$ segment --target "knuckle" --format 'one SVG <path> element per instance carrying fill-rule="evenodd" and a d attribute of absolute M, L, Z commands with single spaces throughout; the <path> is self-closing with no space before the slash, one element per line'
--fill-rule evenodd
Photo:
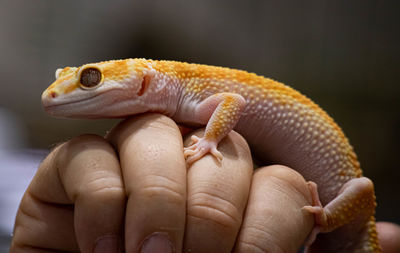
<path fill-rule="evenodd" d="M 145 124 L 147 129 L 154 129 L 163 133 L 166 131 L 168 132 L 172 129 L 177 129 L 176 123 L 170 118 L 162 114 L 153 113 L 149 113 L 137 117 L 134 123 L 132 124 L 141 124 L 139 125 Z"/>
<path fill-rule="evenodd" d="M 38 199 L 33 195 L 29 193 L 25 193 L 23 197 L 17 213 L 15 224 L 22 229 L 30 229 L 27 227 L 25 227 L 25 224 L 43 224 L 45 219 L 45 218 L 40 210 L 41 205 L 42 205 L 46 202 L 43 202 Z"/>
<path fill-rule="evenodd" d="M 220 226 L 231 228 L 237 228 L 240 226 L 242 219 L 242 212 L 236 205 L 229 201 L 217 195 L 205 192 L 200 192 L 192 195 L 188 200 L 188 209 L 187 211 L 189 216 L 202 220 L 211 222 L 216 224 Z"/>
<path fill-rule="evenodd" d="M 54 227 L 53 227 L 51 223 L 53 217 L 58 215 L 53 215 L 55 210 L 61 210 L 65 211 L 69 209 L 67 207 L 60 209 L 52 204 L 40 200 L 28 193 L 26 193 L 23 198 L 16 217 L 12 240 L 10 248 L 10 252 L 30 252 L 30 250 L 38 248 L 43 248 L 48 242 L 47 240 L 55 234 L 49 235 Z"/>
<path fill-rule="evenodd" d="M 79 190 L 78 195 L 89 195 L 92 197 L 100 198 L 123 199 L 125 198 L 125 190 L 121 178 L 113 176 L 100 176 L 102 177 L 95 178 L 91 180 L 85 184 Z"/>
<path fill-rule="evenodd" d="M 237 243 L 237 248 L 242 249 L 238 251 L 249 252 L 272 252 L 283 253 L 288 252 L 280 243 L 279 239 L 277 238 L 278 234 L 268 230 L 260 224 L 253 224 L 251 225 L 249 224 L 243 227 L 241 232 L 243 236 L 239 236 Z"/>
<path fill-rule="evenodd" d="M 240 148 L 239 152 L 245 153 L 249 155 L 250 155 L 250 148 L 246 140 L 242 135 L 237 132 L 233 130 L 227 135 L 230 137 L 234 140 L 234 144 L 236 144 L 238 148 Z"/>
<path fill-rule="evenodd" d="M 160 198 L 164 199 L 168 199 L 168 201 L 173 203 L 180 204 L 185 203 L 186 199 L 185 186 L 169 177 L 162 175 L 147 175 L 144 179 L 139 182 L 135 187 L 128 190 L 128 195 L 133 193 L 141 196 L 146 199 Z"/>
<path fill-rule="evenodd" d="M 86 134 L 74 138 L 68 141 L 60 146 L 56 155 L 55 160 L 56 161 L 55 165 L 61 170 L 68 168 L 68 165 L 75 159 L 84 157 L 85 161 L 92 165 L 99 166 L 111 155 L 115 154 L 115 153 L 111 145 L 101 137 L 96 135 L 92 135 Z M 104 153 L 109 153 L 104 157 L 103 159 Z"/>
<path fill-rule="evenodd" d="M 152 125 L 158 129 L 173 128 L 175 129 L 176 127 L 176 123 L 170 118 L 164 115 L 158 115 L 158 120 L 154 121 L 154 125 Z"/>
<path fill-rule="evenodd" d="M 294 170 L 286 166 L 282 165 L 271 165 L 264 167 L 258 168 L 253 175 L 253 180 L 256 180 L 264 185 L 265 184 L 272 181 L 277 185 L 275 186 L 285 190 L 297 195 L 291 195 L 294 197 L 298 195 L 296 194 L 301 194 L 303 196 L 308 196 L 309 191 L 305 180 L 301 174 Z"/>
<path fill-rule="evenodd" d="M 10 245 L 10 252 L 24 252 L 30 245 L 25 242 L 20 235 L 20 230 L 22 230 L 18 227 L 16 227 L 14 232 L 12 241 Z"/>
<path fill-rule="evenodd" d="M 84 135 L 80 135 L 73 138 L 67 142 L 69 145 L 73 146 L 75 145 L 80 146 L 83 144 L 88 143 L 86 144 L 93 143 L 100 144 L 104 144 L 108 143 L 104 140 L 104 138 L 94 134 L 82 134 Z"/>
<path fill-rule="evenodd" d="M 107 142 L 104 138 L 97 135 L 91 134 L 85 134 L 73 138 L 65 143 L 61 146 L 61 151 L 59 155 L 60 156 L 62 156 L 58 158 L 64 158 L 60 160 L 66 160 L 67 163 L 67 159 L 74 155 L 78 154 L 83 151 L 88 150 L 98 149 L 103 150 L 109 150 L 109 151 L 113 150 L 111 144 Z"/>
<path fill-rule="evenodd" d="M 32 247 L 34 244 L 35 239 L 37 239 L 31 228 L 27 228 L 29 227 L 22 225 L 20 225 L 15 227 L 13 234 L 13 238 L 10 246 L 10 252 L 14 252 L 12 251 L 18 252 L 19 249 L 22 253 L 24 249 Z"/>
<path fill-rule="evenodd" d="M 239 240 L 237 243 L 237 252 L 246 252 L 261 253 L 266 252 L 265 249 L 264 249 L 257 245 L 257 243 L 244 241 Z"/>
<path fill-rule="evenodd" d="M 257 169 L 255 173 L 257 176 L 262 177 L 268 177 L 272 176 L 280 179 L 286 181 L 289 175 L 293 177 L 300 177 L 301 179 L 301 175 L 297 172 L 284 165 L 269 165 L 271 166 L 262 167 Z"/>

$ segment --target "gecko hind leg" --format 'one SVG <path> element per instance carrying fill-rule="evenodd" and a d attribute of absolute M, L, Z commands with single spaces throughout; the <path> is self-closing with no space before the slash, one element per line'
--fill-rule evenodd
<path fill-rule="evenodd" d="M 367 222 L 370 217 L 374 214 L 376 205 L 373 183 L 366 177 L 352 179 L 344 184 L 336 197 L 332 200 L 324 207 L 322 205 L 320 201 L 317 189 L 317 185 L 313 182 L 308 182 L 308 186 L 312 197 L 312 206 L 304 206 L 302 209 L 307 211 L 313 214 L 315 219 L 315 225 L 308 238 L 305 243 L 307 249 L 314 241 L 318 233 L 325 233 L 330 232 L 348 223 L 357 218 L 363 218 Z"/>

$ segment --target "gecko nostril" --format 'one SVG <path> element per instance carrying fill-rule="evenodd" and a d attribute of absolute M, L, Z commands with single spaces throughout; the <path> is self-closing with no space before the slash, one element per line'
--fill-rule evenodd
<path fill-rule="evenodd" d="M 52 91 L 49 92 L 50 97 L 55 98 L 59 95 L 55 92 L 53 91 Z"/>

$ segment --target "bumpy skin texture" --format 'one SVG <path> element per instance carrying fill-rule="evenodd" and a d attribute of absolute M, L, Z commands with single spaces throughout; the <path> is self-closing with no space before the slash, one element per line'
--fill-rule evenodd
<path fill-rule="evenodd" d="M 344 134 L 331 117 L 312 101 L 293 89 L 279 82 L 248 72 L 219 67 L 170 61 L 157 61 L 141 59 L 128 59 L 84 65 L 78 68 L 67 67 L 56 71 L 56 80 L 42 95 L 43 107 L 52 115 L 62 117 L 81 117 L 86 118 L 121 117 L 149 111 L 160 112 L 172 117 L 177 122 L 192 125 L 207 125 L 205 135 L 201 138 L 193 136 L 193 145 L 183 151 L 189 165 L 209 152 L 218 160 L 224 159 L 217 149 L 218 142 L 230 131 L 234 129 L 243 135 L 249 143 L 254 153 L 267 163 L 277 163 L 289 166 L 300 172 L 310 183 L 310 191 L 313 196 L 313 205 L 302 209 L 315 214 L 316 225 L 307 244 L 306 251 L 335 252 L 380 252 L 375 226 L 374 211 L 376 206 L 373 185 L 371 181 L 363 177 L 356 155 Z M 88 68 L 100 78 L 84 76 Z M 90 87 L 85 87 L 87 80 L 91 81 Z"/>

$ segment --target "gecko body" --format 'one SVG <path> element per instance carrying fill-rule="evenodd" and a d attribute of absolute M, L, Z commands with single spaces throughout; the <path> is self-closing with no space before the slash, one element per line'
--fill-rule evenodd
<path fill-rule="evenodd" d="M 248 72 L 226 68 L 172 61 L 158 61 L 142 59 L 127 59 L 87 64 L 80 67 L 67 67 L 56 71 L 56 81 L 45 90 L 42 96 L 42 102 L 45 110 L 53 116 L 87 118 L 122 117 L 150 111 L 162 113 L 172 118 L 177 122 L 190 125 L 207 125 L 204 137 L 192 137 L 194 144 L 183 151 L 189 165 L 210 152 L 218 161 L 223 159 L 217 148 L 218 142 L 233 129 L 243 135 L 259 158 L 266 162 L 284 164 L 298 171 L 308 180 L 313 199 L 313 205 L 302 208 L 314 214 L 316 223 L 307 246 L 309 251 L 318 250 L 325 252 L 380 252 L 375 226 L 375 197 L 372 182 L 363 177 L 357 157 L 343 132 L 329 115 L 309 99 L 295 90 L 279 82 Z"/>

